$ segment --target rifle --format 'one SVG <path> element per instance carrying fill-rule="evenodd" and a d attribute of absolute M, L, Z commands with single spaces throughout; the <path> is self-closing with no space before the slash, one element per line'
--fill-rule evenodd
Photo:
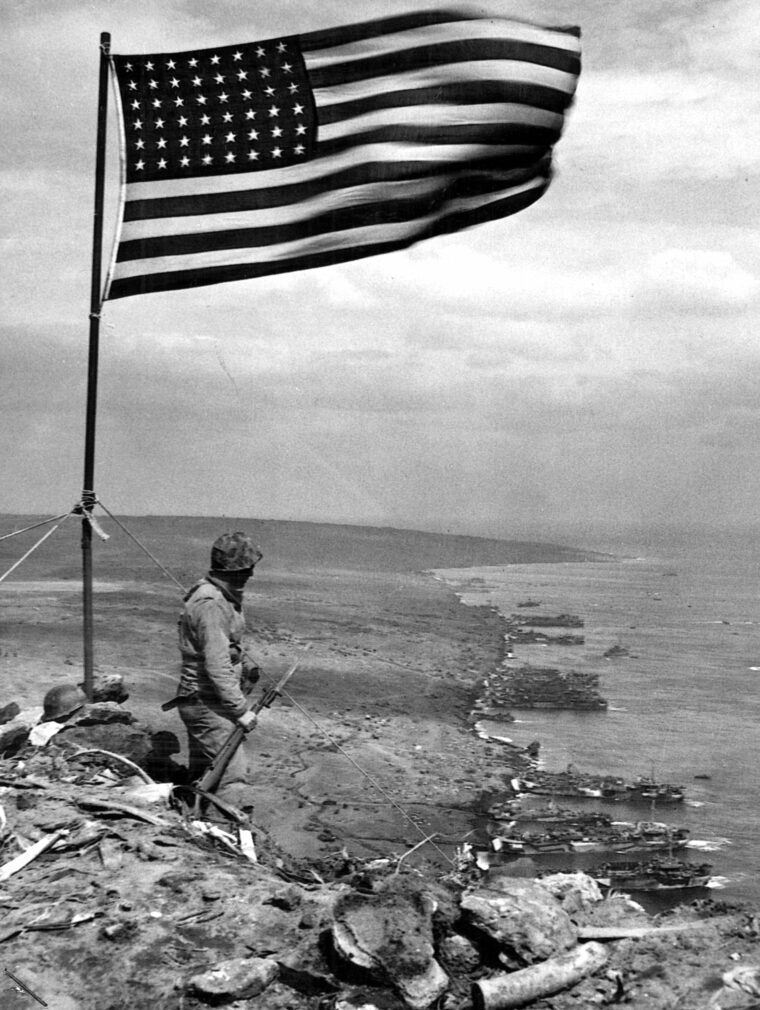
<path fill-rule="evenodd" d="M 195 788 L 198 793 L 212 793 L 217 787 L 230 760 L 239 747 L 246 734 L 245 729 L 241 726 L 235 726 L 230 733 L 208 769 L 196 784 Z M 256 715 L 264 708 L 270 707 L 277 697 L 281 695 L 283 689 L 298 667 L 300 660 L 296 660 L 275 686 L 264 691 L 258 700 L 247 705 L 246 711 L 253 711 Z"/>

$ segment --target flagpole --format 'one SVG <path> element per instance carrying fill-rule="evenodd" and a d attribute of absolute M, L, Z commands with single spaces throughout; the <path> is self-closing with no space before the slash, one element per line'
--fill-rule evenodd
<path fill-rule="evenodd" d="M 101 271 L 105 177 L 108 79 L 111 35 L 104 31 L 100 37 L 99 87 L 98 100 L 93 235 L 88 363 L 83 486 L 81 502 L 82 524 L 81 537 L 83 584 L 83 629 L 84 689 L 89 701 L 93 699 L 94 679 L 92 529 L 90 518 L 96 499 L 94 485 L 95 443 L 101 300 Z"/>

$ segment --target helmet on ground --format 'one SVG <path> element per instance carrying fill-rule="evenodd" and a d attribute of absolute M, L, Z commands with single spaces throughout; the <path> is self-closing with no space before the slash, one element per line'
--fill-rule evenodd
<path fill-rule="evenodd" d="M 214 543 L 211 550 L 211 569 L 217 571 L 241 571 L 252 568 L 263 556 L 260 550 L 247 535 L 241 532 L 234 532 L 221 535 Z"/>
<path fill-rule="evenodd" d="M 51 688 L 46 694 L 43 701 L 43 721 L 62 720 L 87 704 L 87 698 L 83 691 L 77 685 L 61 685 Z"/>

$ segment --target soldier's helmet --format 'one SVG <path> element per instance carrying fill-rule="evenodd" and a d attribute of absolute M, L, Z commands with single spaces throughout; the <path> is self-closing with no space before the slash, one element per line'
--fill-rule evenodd
<path fill-rule="evenodd" d="M 51 688 L 45 695 L 43 702 L 43 721 L 61 721 L 73 714 L 87 703 L 87 698 L 83 691 L 77 685 L 62 685 Z"/>
<path fill-rule="evenodd" d="M 241 571 L 253 568 L 263 555 L 261 551 L 245 533 L 239 532 L 222 534 L 214 543 L 211 550 L 211 569 L 215 571 Z"/>

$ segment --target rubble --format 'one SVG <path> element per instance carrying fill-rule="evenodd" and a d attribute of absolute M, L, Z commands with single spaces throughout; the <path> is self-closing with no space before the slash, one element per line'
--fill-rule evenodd
<path fill-rule="evenodd" d="M 114 735 L 100 748 L 102 729 L 138 732 L 154 755 L 172 751 L 171 740 L 159 739 L 113 702 L 90 705 L 43 746 L 26 745 L 0 762 L 0 943 L 8 963 L 47 1003 L 77 1010 L 190 1010 L 210 1005 L 250 1005 L 251 1010 L 313 1010 L 322 1007 L 464 1010 L 472 1006 L 486 1010 L 527 1004 L 552 991 L 554 1007 L 592 1005 L 598 992 L 636 994 L 645 966 L 663 962 L 662 947 L 698 934 L 716 951 L 729 940 L 732 950 L 751 944 L 759 931 L 737 915 L 692 915 L 663 926 L 620 897 L 602 898 L 594 881 L 583 873 L 556 874 L 537 881 L 464 858 L 438 871 L 412 869 L 408 851 L 378 859 L 358 859 L 344 850 L 312 867 L 292 859 L 259 830 L 253 830 L 257 863 L 251 860 L 243 830 L 236 824 L 195 819 L 173 801 L 173 783 L 157 783 L 129 757 L 120 753 Z M 722 984 L 733 991 L 750 976 L 736 972 Z M 595 975 L 605 960 L 613 976 Z M 638 975 L 628 968 L 635 949 Z"/>

